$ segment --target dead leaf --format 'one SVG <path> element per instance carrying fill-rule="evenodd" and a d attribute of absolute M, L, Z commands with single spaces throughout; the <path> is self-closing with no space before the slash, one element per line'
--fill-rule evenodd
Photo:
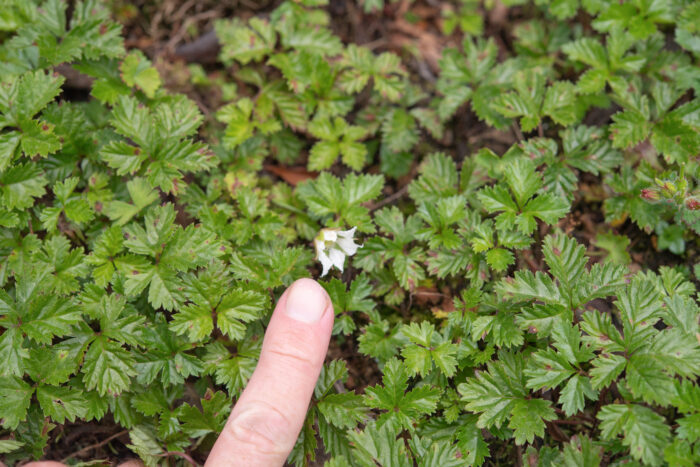
<path fill-rule="evenodd" d="M 316 178 L 317 174 L 306 170 L 303 166 L 298 166 L 290 167 L 271 165 L 265 165 L 264 169 L 278 176 L 291 185 L 296 186 L 303 181 Z"/>

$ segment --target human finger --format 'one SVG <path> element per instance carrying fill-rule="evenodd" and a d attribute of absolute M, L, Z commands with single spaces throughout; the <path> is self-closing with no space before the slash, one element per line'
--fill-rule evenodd
<path fill-rule="evenodd" d="M 66 465 L 62 463 L 54 461 L 39 461 L 35 462 L 30 462 L 23 467 L 66 467 Z M 135 460 L 130 460 L 120 464 L 118 467 L 144 467 L 144 465 L 141 461 Z M 0 462 L 0 467 L 4 467 L 4 463 Z"/>
<path fill-rule="evenodd" d="M 326 292 L 317 282 L 310 279 L 299 279 L 281 297 L 272 316 L 265 335 L 258 365 L 247 386 L 236 403 L 223 430 L 210 453 L 206 466 L 281 466 L 291 452 L 302 426 L 314 388 L 326 354 L 332 330 L 334 315 L 332 305 Z"/>

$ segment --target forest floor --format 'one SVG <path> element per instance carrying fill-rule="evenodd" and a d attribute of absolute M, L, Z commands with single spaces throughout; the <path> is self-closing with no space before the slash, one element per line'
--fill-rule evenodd
<path fill-rule="evenodd" d="M 200 63 L 211 77 L 223 75 L 230 79 L 224 66 L 216 60 L 218 47 L 212 26 L 217 19 L 237 17 L 245 19 L 255 15 L 265 16 L 281 2 L 274 0 L 113 0 L 115 18 L 123 24 L 127 47 L 140 49 L 155 63 L 169 90 L 186 94 L 196 102 L 206 117 L 213 120 L 213 112 L 223 104 L 221 92 L 203 92 L 191 83 L 188 63 Z M 458 46 L 462 39 L 456 34 L 445 36 L 440 29 L 444 11 L 453 7 L 453 2 L 434 0 L 389 3 L 382 12 L 371 14 L 364 13 L 356 0 L 330 0 L 329 10 L 334 31 L 344 42 L 367 46 L 376 52 L 391 51 L 397 53 L 428 93 L 434 89 L 441 53 L 444 48 Z M 100 459 L 115 464 L 134 456 L 127 447 L 129 435 L 109 416 L 99 422 L 67 424 L 55 428 L 46 455 L 47 459 L 81 461 Z M 506 130 L 495 130 L 481 122 L 472 111 L 465 111 L 458 114 L 447 127 L 443 138 L 436 145 L 459 161 L 485 147 L 501 154 L 524 137 L 515 126 Z M 599 253 L 594 244 L 599 224 L 603 223 L 601 184 L 596 177 L 582 180 L 570 214 L 561 221 L 560 227 L 585 245 L 590 253 Z M 629 220 L 614 226 L 617 234 L 629 237 L 632 271 L 678 264 L 678 256 L 655 250 L 655 237 L 642 231 Z M 381 374 L 373 361 L 358 352 L 356 342 L 332 342 L 329 357 L 346 359 L 349 371 L 348 390 L 359 390 L 378 382 Z M 511 28 L 529 14 L 525 7 L 506 8 L 496 0 L 496 7 L 484 14 L 484 36 L 494 39 L 503 57 L 513 54 Z M 65 98 L 81 100 L 89 98 L 90 82 L 68 70 Z M 293 184 L 311 176 L 303 167 L 286 167 L 272 160 L 265 170 Z M 437 289 L 419 289 L 414 298 L 415 303 L 450 306 L 452 300 Z M 409 173 L 388 187 L 385 194 L 400 193 L 417 173 L 416 166 Z M 531 251 L 525 258 L 526 266 L 533 270 L 543 268 L 540 251 Z M 611 114 L 611 110 L 587 116 L 588 124 L 607 120 Z M 699 255 L 697 251 L 686 254 L 688 267 L 698 262 Z M 320 455 L 316 465 L 322 465 L 324 458 Z M 204 458 L 195 458 L 197 462 L 203 463 Z M 601 308 L 612 304 L 600 303 Z M 547 232 L 540 232 L 541 239 Z"/>

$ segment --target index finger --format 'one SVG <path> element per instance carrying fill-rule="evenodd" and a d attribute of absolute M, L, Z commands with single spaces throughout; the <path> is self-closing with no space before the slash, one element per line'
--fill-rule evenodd
<path fill-rule="evenodd" d="M 326 292 L 318 283 L 310 279 L 299 279 L 285 292 L 278 302 L 266 332 L 259 361 L 254 373 L 235 406 L 207 461 L 206 466 L 273 466 L 282 465 L 293 448 L 305 418 L 309 403 L 325 357 L 332 330 L 334 315 L 332 305 Z"/>

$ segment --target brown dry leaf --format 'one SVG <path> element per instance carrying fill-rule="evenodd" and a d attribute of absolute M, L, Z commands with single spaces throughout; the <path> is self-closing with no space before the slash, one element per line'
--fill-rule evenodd
<path fill-rule="evenodd" d="M 427 24 L 423 21 L 413 24 L 403 19 L 397 19 L 390 27 L 399 33 L 391 36 L 391 42 L 400 46 L 415 45 L 434 73 L 439 72 L 439 66 L 438 62 L 442 55 L 443 46 L 437 35 L 427 30 Z"/>
<path fill-rule="evenodd" d="M 288 167 L 272 165 L 265 165 L 264 169 L 278 176 L 291 185 L 295 186 L 306 180 L 317 178 L 317 174 L 306 170 L 303 166 Z"/>
<path fill-rule="evenodd" d="M 432 304 L 434 305 L 440 302 L 443 294 L 439 292 L 436 287 L 431 287 L 421 286 L 416 288 L 413 294 L 415 303 L 420 306 L 424 306 L 427 304 Z"/>

